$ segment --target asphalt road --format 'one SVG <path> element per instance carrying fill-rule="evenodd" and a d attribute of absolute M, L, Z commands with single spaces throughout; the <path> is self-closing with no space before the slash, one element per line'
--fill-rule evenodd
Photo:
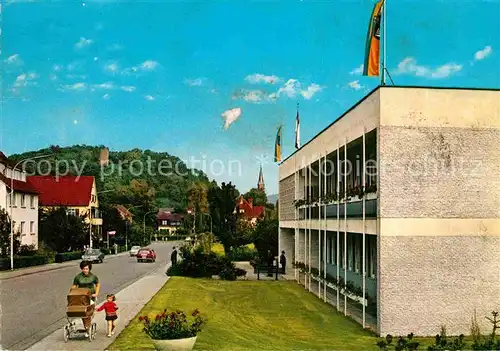
<path fill-rule="evenodd" d="M 1 281 L 0 287 L 1 319 L 1 339 L 0 344 L 4 349 L 13 350 L 23 350 L 60 328 L 66 323 L 66 296 L 74 278 L 80 271 L 78 264 L 76 266 L 24 276 Z M 97 301 L 99 303 L 105 300 L 107 293 L 116 293 L 145 275 L 166 265 L 170 259 L 171 248 L 178 243 L 160 243 L 149 245 L 157 252 L 157 259 L 155 263 L 138 263 L 135 257 L 124 256 L 105 258 L 104 264 L 94 264 L 91 271 L 98 276 L 101 283 L 100 295 Z"/>

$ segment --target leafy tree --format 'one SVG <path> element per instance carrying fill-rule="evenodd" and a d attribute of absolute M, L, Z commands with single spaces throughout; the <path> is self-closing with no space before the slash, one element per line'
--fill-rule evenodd
<path fill-rule="evenodd" d="M 0 248 L 2 256 L 9 256 L 10 254 L 11 225 L 10 217 L 5 209 L 0 208 Z M 19 249 L 21 246 L 21 236 L 19 232 L 14 233 L 14 253 L 18 253 Z"/>
<path fill-rule="evenodd" d="M 265 192 L 256 188 L 253 188 L 243 195 L 243 197 L 247 200 L 250 198 L 254 199 L 253 200 L 253 205 L 258 206 L 265 206 L 267 203 L 267 196 Z"/>
<path fill-rule="evenodd" d="M 84 222 L 85 217 L 67 214 L 65 208 L 56 208 L 48 211 L 39 210 L 39 239 L 49 248 L 57 252 L 65 252 L 70 250 L 74 251 L 83 249 L 83 246 L 88 244 L 89 240 L 89 226 Z"/>
<path fill-rule="evenodd" d="M 235 186 L 230 182 L 227 184 L 223 182 L 221 186 L 211 187 L 208 192 L 208 201 L 213 223 L 213 231 L 216 236 L 223 245 L 226 252 L 230 251 L 231 246 L 235 246 L 237 242 L 236 233 L 236 220 L 237 218 L 235 212 L 236 203 L 239 193 Z"/>
<path fill-rule="evenodd" d="M 207 191 L 207 187 L 203 183 L 199 182 L 195 182 L 189 187 L 187 191 L 188 205 L 195 210 L 196 221 L 196 225 L 195 230 L 196 232 L 196 227 L 202 228 L 203 224 L 203 213 L 206 213 L 208 209 Z"/>
<path fill-rule="evenodd" d="M 278 235 L 279 223 L 278 219 L 265 219 L 257 223 L 256 227 L 253 233 L 253 240 L 255 247 L 259 253 L 259 257 L 263 258 L 267 258 L 267 251 L 270 249 L 273 255 L 278 255 Z"/>
<path fill-rule="evenodd" d="M 100 206 L 103 222 L 102 230 L 103 236 L 103 240 L 107 242 L 107 231 L 116 231 L 115 237 L 111 236 L 109 237 L 110 241 L 110 245 L 113 245 L 116 239 L 120 240 L 125 238 L 125 220 L 121 216 L 119 212 L 115 206 L 105 204 Z"/>

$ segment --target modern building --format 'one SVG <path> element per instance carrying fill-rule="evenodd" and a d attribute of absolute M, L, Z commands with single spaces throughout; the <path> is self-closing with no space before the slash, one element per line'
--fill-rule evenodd
<path fill-rule="evenodd" d="M 156 217 L 157 221 L 158 230 L 161 234 L 163 233 L 169 235 L 174 235 L 178 228 L 182 227 L 183 222 L 184 218 L 184 214 L 176 213 L 173 208 L 163 208 L 159 209 Z"/>
<path fill-rule="evenodd" d="M 377 88 L 281 163 L 279 167 L 279 250 L 286 250 L 289 262 L 299 262 L 289 272 L 310 291 L 381 335 L 405 335 L 412 332 L 416 335 L 436 335 L 445 324 L 449 335 L 470 334 L 470 320 L 476 311 L 479 325 L 486 331 L 491 327 L 485 318 L 500 305 L 500 90 L 382 86 Z"/>
<path fill-rule="evenodd" d="M 21 245 L 33 245 L 35 249 L 38 249 L 38 192 L 34 186 L 27 180 L 26 174 L 20 166 L 15 168 L 15 163 L 8 159 L 0 150 L 0 207 L 6 210 L 12 220 L 14 232 L 20 234 Z M 12 198 L 12 208 L 10 198 L 11 184 L 13 189 Z"/>
<path fill-rule="evenodd" d="M 36 188 L 39 193 L 39 201 L 41 209 L 48 210 L 61 207 L 65 208 L 67 213 L 78 216 L 84 216 L 85 223 L 90 223 L 89 232 L 89 236 L 96 237 L 103 241 L 102 230 L 102 218 L 99 209 L 99 203 L 95 180 L 93 176 L 71 176 L 29 176 L 28 181 Z"/>

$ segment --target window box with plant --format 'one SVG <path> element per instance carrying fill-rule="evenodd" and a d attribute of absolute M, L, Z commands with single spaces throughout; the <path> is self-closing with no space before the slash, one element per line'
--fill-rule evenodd
<path fill-rule="evenodd" d="M 138 320 L 144 323 L 144 327 L 143 331 L 151 338 L 156 350 L 192 350 L 196 342 L 197 336 L 206 323 L 206 319 L 202 317 L 200 313 L 197 309 L 193 311 L 189 318 L 184 312 L 180 310 L 169 312 L 165 309 L 161 314 L 157 314 L 153 320 L 148 316 L 140 316 Z"/>

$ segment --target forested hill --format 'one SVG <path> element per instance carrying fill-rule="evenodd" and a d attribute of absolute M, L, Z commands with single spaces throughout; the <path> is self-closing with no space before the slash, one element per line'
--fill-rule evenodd
<path fill-rule="evenodd" d="M 185 208 L 187 204 L 186 190 L 192 182 L 210 183 L 208 177 L 201 171 L 194 169 L 190 169 L 177 157 L 164 152 L 159 153 L 148 150 L 135 149 L 127 151 L 109 151 L 109 164 L 101 166 L 100 161 L 100 156 L 104 146 L 75 145 L 70 147 L 52 146 L 48 148 L 9 156 L 13 160 L 18 161 L 25 158 L 41 155 L 50 155 L 45 158 L 36 160 L 37 170 L 32 169 L 31 164 L 27 164 L 26 169 L 36 174 L 54 174 L 58 170 L 59 174 L 65 174 L 69 164 L 69 172 L 74 175 L 91 175 L 95 177 L 98 191 L 111 190 L 99 195 L 101 203 L 143 204 L 145 208 L 158 207 L 176 207 Z"/>

